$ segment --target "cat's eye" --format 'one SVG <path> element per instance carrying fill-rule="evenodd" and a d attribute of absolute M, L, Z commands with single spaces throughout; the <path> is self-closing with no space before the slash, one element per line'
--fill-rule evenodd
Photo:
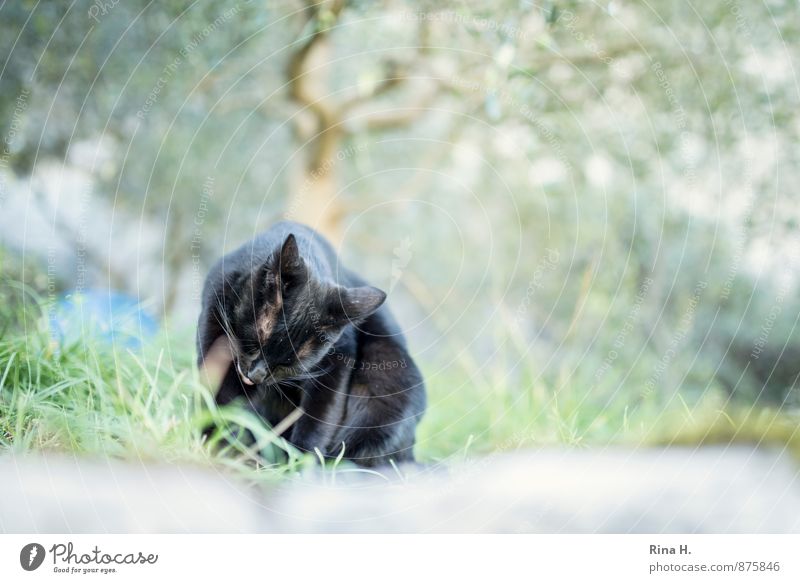
<path fill-rule="evenodd" d="M 261 356 L 261 348 L 259 344 L 255 343 L 241 343 L 240 346 L 240 357 L 247 361 L 253 361 Z"/>

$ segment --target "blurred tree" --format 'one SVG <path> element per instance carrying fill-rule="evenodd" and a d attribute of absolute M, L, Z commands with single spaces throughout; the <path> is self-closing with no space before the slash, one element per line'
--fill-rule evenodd
<path fill-rule="evenodd" d="M 30 253 L 37 230 L 52 247 L 84 246 L 103 279 L 153 299 L 166 313 L 191 312 L 197 302 L 181 300 L 198 290 L 206 264 L 283 215 L 310 223 L 338 241 L 346 230 L 345 252 L 393 293 L 393 302 L 420 324 L 411 330 L 425 346 L 483 358 L 509 348 L 509 330 L 488 334 L 502 310 L 516 316 L 517 344 L 536 352 L 542 375 L 554 383 L 596 383 L 604 403 L 620 383 L 646 384 L 662 366 L 658 381 L 668 399 L 679 386 L 699 393 L 735 383 L 744 367 L 749 388 L 794 382 L 791 367 L 770 376 L 770 364 L 794 353 L 800 207 L 790 186 L 798 179 L 798 88 L 792 73 L 800 24 L 791 2 L 751 3 L 648 2 L 549 0 L 540 4 L 467 0 L 441 2 L 310 0 L 199 2 L 162 5 L 143 0 L 113 3 L 20 1 L 0 7 L 0 47 L 6 57 L 0 77 L 0 129 L 4 138 L 2 209 L 4 241 L 15 228 Z M 765 320 L 778 302 L 788 323 L 772 327 L 758 363 L 751 357 Z M 91 184 L 88 204 L 76 188 L 75 174 Z M 698 307 L 689 311 L 698 281 L 707 283 Z M 25 110 L 14 115 L 24 92 Z"/>
<path fill-rule="evenodd" d="M 297 220 L 313 225 L 336 243 L 342 236 L 342 220 L 349 213 L 338 194 L 337 157 L 346 156 L 343 145 L 346 138 L 353 133 L 353 126 L 375 131 L 408 126 L 423 114 L 435 96 L 437 80 L 430 77 L 427 67 L 429 55 L 427 35 L 427 20 L 419 20 L 417 43 L 411 57 L 400 63 L 391 58 L 383 59 L 374 67 L 382 72 L 371 83 L 357 85 L 335 95 L 329 83 L 333 57 L 330 36 L 347 4 L 344 0 L 329 0 L 318 3 L 308 0 L 306 7 L 305 37 L 298 40 L 300 46 L 290 56 L 287 71 L 287 82 L 291 98 L 302 109 L 293 117 L 295 145 L 298 149 L 309 145 L 301 170 L 291 183 L 288 207 L 295 212 Z M 412 78 L 424 87 L 416 87 L 414 102 L 369 113 L 359 112 L 370 100 L 388 93 Z"/>

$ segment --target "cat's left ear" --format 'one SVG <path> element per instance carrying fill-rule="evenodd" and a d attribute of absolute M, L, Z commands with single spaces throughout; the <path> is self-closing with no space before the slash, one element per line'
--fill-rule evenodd
<path fill-rule="evenodd" d="M 283 284 L 292 283 L 305 279 L 305 263 L 300 255 L 296 239 L 293 234 L 289 234 L 285 240 L 282 246 L 279 259 L 279 270 Z"/>
<path fill-rule="evenodd" d="M 331 320 L 336 324 L 356 323 L 374 313 L 386 300 L 386 293 L 379 289 L 371 286 L 363 286 L 352 288 L 339 288 L 332 293 L 328 303 L 328 310 Z"/>

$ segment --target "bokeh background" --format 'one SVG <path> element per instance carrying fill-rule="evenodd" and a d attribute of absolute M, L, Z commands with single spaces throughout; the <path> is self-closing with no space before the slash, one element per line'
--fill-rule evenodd
<path fill-rule="evenodd" d="M 0 345 L 0 444 L 11 449 L 63 449 L 117 456 L 209 457 L 199 432 L 212 405 L 193 368 L 195 323 L 203 277 L 213 261 L 281 218 L 305 222 L 327 234 L 352 266 L 386 291 L 429 384 L 430 406 L 419 433 L 419 457 L 429 461 L 545 443 L 577 445 L 742 439 L 793 442 L 799 414 L 798 256 L 800 93 L 797 74 L 800 20 L 795 2 L 589 1 L 270 1 L 157 3 L 144 1 L 44 2 L 24 0 L 0 4 L 0 227 L 3 335 Z M 75 309 L 74 300 L 92 297 L 97 309 Z M 218 410 L 254 427 L 259 421 Z M 117 329 L 127 317 L 130 335 Z"/>

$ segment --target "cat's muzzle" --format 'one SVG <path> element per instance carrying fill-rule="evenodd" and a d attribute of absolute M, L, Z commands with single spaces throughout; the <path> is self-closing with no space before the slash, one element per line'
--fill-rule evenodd
<path fill-rule="evenodd" d="M 265 381 L 269 375 L 269 373 L 264 363 L 258 361 L 251 364 L 248 369 L 247 374 L 242 370 L 240 362 L 237 361 L 236 368 L 242 382 L 247 385 L 256 385 Z"/>

